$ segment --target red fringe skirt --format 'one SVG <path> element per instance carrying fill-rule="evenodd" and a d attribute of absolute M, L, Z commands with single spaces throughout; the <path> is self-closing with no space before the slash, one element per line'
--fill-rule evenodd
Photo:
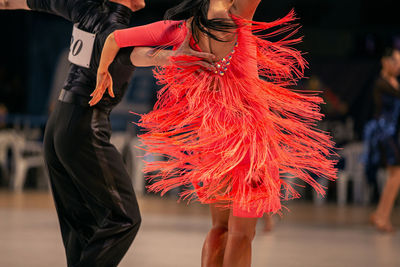
<path fill-rule="evenodd" d="M 319 193 L 324 194 L 324 189 L 313 177 L 320 177 L 334 180 L 336 176 L 335 161 L 332 160 L 333 144 L 328 134 L 316 129 L 315 123 L 322 118 L 319 106 L 323 101 L 315 92 L 297 92 L 288 88 L 296 83 L 302 77 L 306 63 L 300 52 L 290 47 L 302 39 L 291 39 L 299 27 L 291 23 L 294 19 L 293 11 L 284 18 L 270 23 L 252 22 L 236 19 L 238 26 L 238 44 L 223 76 L 208 72 L 197 72 L 198 66 L 184 68 L 174 64 L 155 70 L 156 77 L 163 86 L 153 111 L 141 116 L 139 124 L 146 132 L 140 136 L 144 148 L 147 152 L 164 156 L 166 161 L 147 162 L 144 171 L 153 174 L 148 178 L 153 180 L 149 190 L 162 193 L 179 186 L 186 186 L 180 197 L 187 200 L 195 199 L 203 203 L 214 203 L 233 210 L 235 216 L 246 217 L 259 217 L 268 212 L 278 212 L 281 208 L 281 200 L 300 197 L 293 187 L 297 178 L 311 185 Z M 279 41 L 273 42 L 268 39 L 284 34 Z M 191 57 L 180 57 L 179 60 L 198 60 Z"/>

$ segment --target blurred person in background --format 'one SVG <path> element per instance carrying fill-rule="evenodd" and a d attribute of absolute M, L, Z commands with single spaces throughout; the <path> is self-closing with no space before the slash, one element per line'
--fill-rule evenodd
<path fill-rule="evenodd" d="M 314 74 L 307 80 L 305 87 L 304 88 L 307 90 L 318 92 L 322 92 L 325 103 L 321 107 L 321 112 L 326 116 L 326 120 L 331 120 L 341 118 L 348 113 L 348 105 L 343 101 L 339 97 L 335 92 L 325 85 L 323 83 L 318 75 Z"/>
<path fill-rule="evenodd" d="M 100 53 L 107 36 L 115 30 L 128 27 L 134 11 L 142 9 L 145 5 L 144 0 L 92 0 L 0 0 L 0 9 L 20 9 L 42 11 L 61 16 L 74 23 L 69 58 L 71 65 L 66 80 L 47 124 L 44 142 L 45 160 L 48 168 L 53 196 L 55 202 L 67 259 L 68 266 L 83 267 L 91 266 L 104 267 L 117 266 L 133 241 L 138 231 L 141 221 L 139 209 L 131 180 L 125 168 L 121 155 L 110 142 L 111 129 L 109 115 L 112 109 L 120 102 L 135 69 L 130 60 L 130 54 L 134 48 L 122 49 L 110 69 L 114 82 L 115 93 L 105 98 L 97 105 L 93 107 L 89 106 L 90 93 L 94 90 L 96 83 L 96 73 L 100 58 Z M 157 57 L 149 57 L 149 61 L 164 62 L 168 61 L 170 56 L 184 52 L 202 58 L 205 54 L 190 50 L 187 44 L 176 51 L 161 51 Z M 191 64 L 202 64 L 200 60 Z"/>
<path fill-rule="evenodd" d="M 315 121 L 322 118 L 318 106 L 323 100 L 313 94 L 299 94 L 287 89 L 303 76 L 305 62 L 300 52 L 288 46 L 301 40 L 285 38 L 278 42 L 262 39 L 285 32 L 291 38 L 297 27 L 290 23 L 295 19 L 293 11 L 281 19 L 268 23 L 250 21 L 261 0 L 186 0 L 166 12 L 166 20 L 143 26 L 114 31 L 108 38 L 104 46 L 98 71 L 98 82 L 90 105 L 97 104 L 107 92 L 112 95 L 113 80 L 108 70 L 120 48 L 132 46 L 176 46 L 189 39 L 192 46 L 201 51 L 206 51 L 215 55 L 215 71 L 199 71 L 199 67 L 184 67 L 175 61 L 191 62 L 194 57 L 175 57 L 172 63 L 158 69 L 154 74 L 164 86 L 160 91 L 153 111 L 140 117 L 140 124 L 146 131 L 140 137 L 146 152 L 168 156 L 168 162 L 158 161 L 148 162 L 145 171 L 159 171 L 151 177 L 155 182 L 149 187 L 150 191 L 164 193 L 178 186 L 188 186 L 180 196 L 189 199 L 196 198 L 202 203 L 211 205 L 212 227 L 205 240 L 202 255 L 202 266 L 250 267 L 251 263 L 251 248 L 257 220 L 265 213 L 275 213 L 281 210 L 281 199 L 300 197 L 291 185 L 290 177 L 299 178 L 309 183 L 320 193 L 324 190 L 309 173 L 333 180 L 337 177 L 333 160 L 328 160 L 333 145 L 329 136 L 312 127 Z M 135 55 L 135 50 L 131 57 L 134 64 L 148 66 L 148 62 Z M 252 34 L 266 30 L 272 31 L 263 35 Z M 284 174 L 290 178 L 285 180 Z"/>
<path fill-rule="evenodd" d="M 400 50 L 389 48 L 385 50 L 381 60 L 382 68 L 379 76 L 375 82 L 373 92 L 375 108 L 375 119 L 367 124 L 365 129 L 365 140 L 367 147 L 367 169 L 375 169 L 375 175 L 377 170 L 382 163 L 386 166 L 388 177 L 376 209 L 370 216 L 370 222 L 379 230 L 386 232 L 390 232 L 394 231 L 390 218 L 394 204 L 400 188 L 400 146 L 398 138 L 399 133 L 400 101 L 400 87 L 398 77 L 400 74 Z"/>
<path fill-rule="evenodd" d="M 8 109 L 6 105 L 2 103 L 0 103 L 0 130 L 3 129 L 7 128 L 7 121 Z"/>
<path fill-rule="evenodd" d="M 263 224 L 264 224 L 263 229 L 264 232 L 268 232 L 272 231 L 274 226 L 273 215 L 271 214 L 265 214 Z"/>

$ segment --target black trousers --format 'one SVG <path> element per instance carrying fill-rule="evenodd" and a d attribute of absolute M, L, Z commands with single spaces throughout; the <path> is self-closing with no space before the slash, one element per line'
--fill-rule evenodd
<path fill-rule="evenodd" d="M 130 178 L 126 170 L 121 156 L 116 149 L 110 142 L 111 131 L 109 117 L 109 111 L 92 108 L 76 103 L 58 102 L 50 117 L 46 128 L 44 145 L 45 153 L 45 158 L 49 173 L 53 195 L 57 211 L 68 264 L 69 267 L 95 267 L 102 266 L 106 267 L 117 266 L 135 238 L 141 222 L 140 212 Z M 77 100 L 73 96 L 70 100 Z"/>

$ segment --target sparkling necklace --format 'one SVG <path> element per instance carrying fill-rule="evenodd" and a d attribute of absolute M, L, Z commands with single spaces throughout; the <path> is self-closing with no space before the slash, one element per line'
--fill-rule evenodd
<path fill-rule="evenodd" d="M 213 63 L 213 65 L 216 69 L 214 73 L 219 75 L 223 77 L 228 69 L 228 68 L 231 63 L 230 60 L 231 62 L 232 57 L 235 52 L 235 50 L 238 46 L 238 42 L 236 42 L 233 50 L 226 56 L 217 62 Z"/>

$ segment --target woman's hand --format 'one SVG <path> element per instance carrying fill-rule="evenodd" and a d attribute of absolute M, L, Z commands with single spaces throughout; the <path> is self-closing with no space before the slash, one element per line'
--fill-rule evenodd
<path fill-rule="evenodd" d="M 111 33 L 107 38 L 103 48 L 99 65 L 97 73 L 97 78 L 96 87 L 90 96 L 93 98 L 89 101 L 89 105 L 92 106 L 96 105 L 102 98 L 106 90 L 108 89 L 108 94 L 112 97 L 114 97 L 113 87 L 113 83 L 112 78 L 108 70 L 109 67 L 114 60 L 120 48 L 117 44 L 114 37 L 114 33 Z"/>
<path fill-rule="evenodd" d="M 99 71 L 97 75 L 97 81 L 95 90 L 93 91 L 91 95 L 89 95 L 93 98 L 89 101 L 89 105 L 92 106 L 96 105 L 102 98 L 106 90 L 108 89 L 108 93 L 113 99 L 115 96 L 113 90 L 113 83 L 111 75 L 108 71 Z"/>
<path fill-rule="evenodd" d="M 194 50 L 190 47 L 190 42 L 191 34 L 187 34 L 184 41 L 177 50 L 173 51 L 172 50 L 172 54 L 169 59 L 170 61 L 173 57 L 186 56 L 190 56 L 197 57 L 200 59 L 197 61 L 193 61 L 191 62 L 179 60 L 175 60 L 174 63 L 182 67 L 188 67 L 192 66 L 197 65 L 207 70 L 212 72 L 216 70 L 214 65 L 213 64 L 213 63 L 216 58 L 213 54 L 205 52 L 201 52 Z"/>

